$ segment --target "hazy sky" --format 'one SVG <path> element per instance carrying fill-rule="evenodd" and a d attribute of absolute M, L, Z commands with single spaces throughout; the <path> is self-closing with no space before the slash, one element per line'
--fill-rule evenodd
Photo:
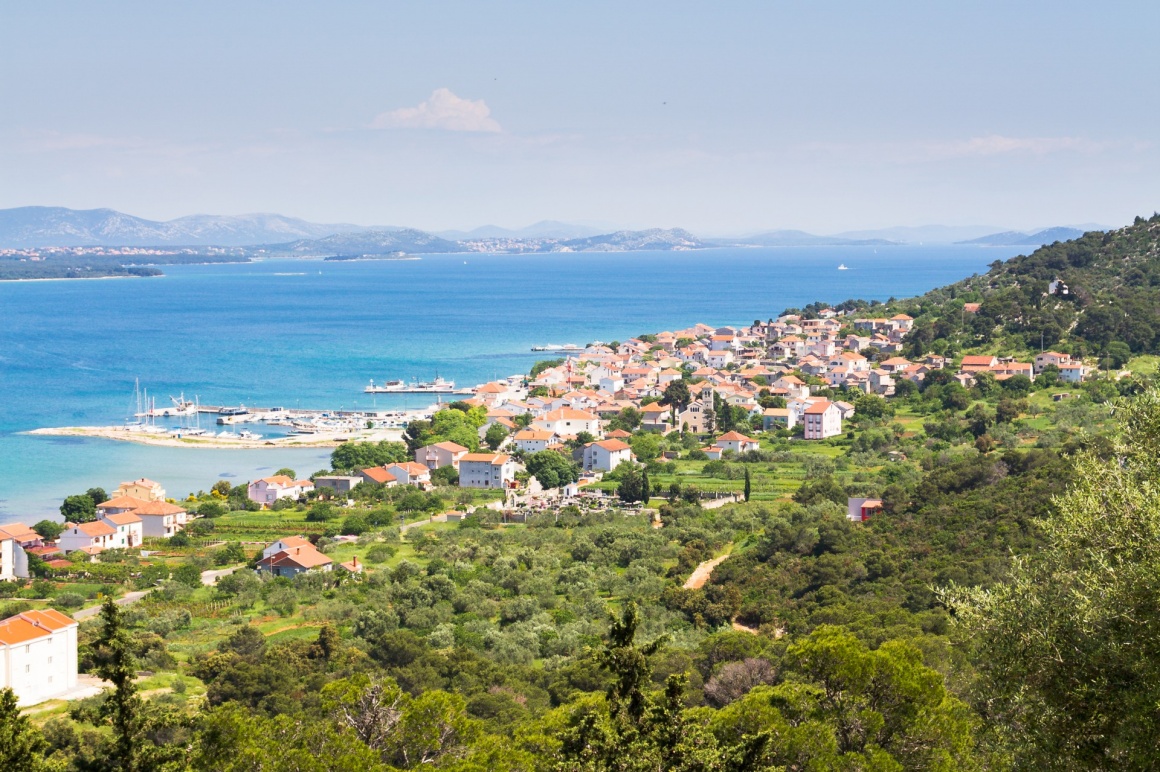
<path fill-rule="evenodd" d="M 554 219 L 630 226 L 683 226 L 705 234 L 796 227 L 821 232 L 892 225 L 984 223 L 1010 227 L 1092 222 L 1119 224 L 1160 207 L 1160 2 L 1091 2 L 692 2 L 276 2 L 153 2 L 4 3 L 0 8 L 0 207 L 40 204 L 87 208 L 107 206 L 158 220 L 193 213 L 278 212 L 314 220 L 452 228 Z"/>

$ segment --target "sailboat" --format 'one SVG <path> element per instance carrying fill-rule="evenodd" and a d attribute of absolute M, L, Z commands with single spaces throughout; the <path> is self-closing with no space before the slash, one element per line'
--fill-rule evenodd
<path fill-rule="evenodd" d="M 848 267 L 843 263 L 838 266 L 837 270 L 848 270 Z"/>

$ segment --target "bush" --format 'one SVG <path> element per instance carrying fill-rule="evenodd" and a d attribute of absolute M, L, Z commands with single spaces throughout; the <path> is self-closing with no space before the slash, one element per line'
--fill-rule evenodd
<path fill-rule="evenodd" d="M 85 604 L 86 600 L 80 593 L 62 593 L 55 598 L 53 603 L 55 605 L 70 609 L 74 609 L 79 608 Z"/>
<path fill-rule="evenodd" d="M 365 557 L 365 561 L 371 563 L 383 563 L 393 557 L 397 552 L 397 548 L 393 545 L 380 543 L 372 546 L 368 549 Z"/>

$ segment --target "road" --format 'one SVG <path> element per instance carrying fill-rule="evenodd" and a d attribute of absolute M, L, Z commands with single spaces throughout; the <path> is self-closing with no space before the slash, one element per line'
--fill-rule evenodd
<path fill-rule="evenodd" d="M 707 582 L 716 566 L 730 556 L 728 554 L 700 563 L 682 587 L 686 589 L 699 589 Z"/>
<path fill-rule="evenodd" d="M 226 575 L 238 570 L 239 566 L 229 568 L 203 571 L 201 575 L 201 581 L 203 585 L 210 586 L 214 585 L 218 577 Z M 131 591 L 113 602 L 118 606 L 124 607 L 137 602 L 152 590 Z M 102 606 L 98 605 L 76 611 L 72 615 L 73 619 L 80 621 L 96 616 L 100 611 Z"/>

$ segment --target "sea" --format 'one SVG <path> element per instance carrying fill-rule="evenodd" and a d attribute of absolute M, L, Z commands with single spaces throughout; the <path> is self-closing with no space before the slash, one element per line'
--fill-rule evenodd
<path fill-rule="evenodd" d="M 221 478 L 237 484 L 286 466 L 305 476 L 328 466 L 327 449 L 219 449 L 154 447 L 109 440 L 29 435 L 39 427 L 120 424 L 131 418 L 139 390 L 147 390 L 161 407 L 179 395 L 208 404 L 344 409 L 368 406 L 415 409 L 432 404 L 432 396 L 369 395 L 362 392 L 370 380 L 449 378 L 464 387 L 527 371 L 536 360 L 553 356 L 531 352 L 532 346 L 620 340 L 643 333 L 684 328 L 700 321 L 714 326 L 747 324 L 808 303 L 912 296 L 985 270 L 989 263 L 1015 255 L 1015 249 L 942 246 L 727 248 L 679 252 L 429 255 L 407 260 L 330 261 L 293 259 L 222 265 L 166 266 L 162 278 L 0 282 L 0 522 L 56 517 L 64 496 L 144 476 L 161 482 L 171 497 L 208 489 Z"/>

